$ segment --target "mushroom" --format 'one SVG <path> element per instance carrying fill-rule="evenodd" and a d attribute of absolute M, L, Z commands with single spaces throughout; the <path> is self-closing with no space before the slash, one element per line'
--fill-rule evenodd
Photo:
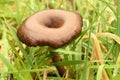
<path fill-rule="evenodd" d="M 48 46 L 54 48 L 54 49 L 59 48 L 69 43 L 74 39 L 81 33 L 82 27 L 82 17 L 77 13 L 69 11 L 56 9 L 52 9 L 48 10 L 44 10 L 36 13 L 29 17 L 25 20 L 23 21 L 22 25 L 18 28 L 17 33 L 18 38 L 24 43 L 29 46 Z M 66 72 L 66 68 L 65 70 L 64 66 L 55 66 L 62 77 L 65 72 Z M 60 55 L 57 54 L 52 58 L 53 62 L 59 62 L 61 60 Z"/>

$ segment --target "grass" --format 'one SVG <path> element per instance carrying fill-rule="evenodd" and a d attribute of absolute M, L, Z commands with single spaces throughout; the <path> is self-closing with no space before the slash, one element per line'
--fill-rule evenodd
<path fill-rule="evenodd" d="M 36 76 L 35 78 L 34 75 L 37 75 L 38 79 L 41 80 L 119 80 L 120 74 L 120 28 L 120 0 L 20 0 L 22 1 L 16 0 L 0 0 L 0 80 L 36 80 Z M 81 14 L 83 18 L 83 23 L 82 32 L 78 37 L 77 39 L 71 42 L 71 43 L 64 47 L 53 50 L 51 51 L 57 53 L 58 53 L 63 57 L 63 61 L 61 62 L 55 63 L 51 63 L 50 59 L 51 59 L 52 55 L 48 54 L 51 50 L 46 46 L 29 47 L 20 42 L 17 36 L 16 37 L 16 32 L 18 28 L 21 24 L 23 20 L 34 13 L 43 10 L 48 9 L 50 8 L 56 9 L 61 9 L 61 8 L 69 11 L 73 11 L 77 12 Z M 59 65 L 66 66 L 70 74 L 71 72 L 72 78 L 70 78 L 66 76 L 66 78 L 60 77 L 60 76 L 54 65 Z M 52 76 L 48 76 L 48 74 L 50 75 Z M 56 76 L 53 75 L 55 74 Z"/>

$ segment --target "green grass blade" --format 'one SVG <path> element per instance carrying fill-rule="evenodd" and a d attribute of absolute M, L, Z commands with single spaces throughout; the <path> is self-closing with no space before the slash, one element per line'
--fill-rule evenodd
<path fill-rule="evenodd" d="M 97 74 L 96 80 L 101 80 L 102 75 L 102 71 L 104 67 L 104 65 L 100 65 L 98 69 Z"/>
<path fill-rule="evenodd" d="M 11 65 L 7 59 L 3 56 L 1 52 L 0 53 L 0 58 L 5 65 L 12 71 L 18 72 L 16 68 L 13 68 L 15 67 Z M 15 72 L 16 77 L 20 80 L 26 80 L 20 75 L 22 74 L 16 73 Z"/>

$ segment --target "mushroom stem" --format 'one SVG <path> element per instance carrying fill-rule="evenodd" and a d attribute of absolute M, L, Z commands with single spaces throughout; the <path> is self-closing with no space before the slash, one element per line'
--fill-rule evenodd
<path fill-rule="evenodd" d="M 66 72 L 65 66 L 56 66 L 57 69 L 60 75 L 60 76 L 64 76 Z M 62 60 L 59 54 L 57 54 L 53 56 L 52 59 L 53 62 L 60 62 Z"/>

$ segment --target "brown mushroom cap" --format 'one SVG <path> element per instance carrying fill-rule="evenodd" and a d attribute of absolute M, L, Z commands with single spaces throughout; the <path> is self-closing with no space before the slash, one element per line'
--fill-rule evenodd
<path fill-rule="evenodd" d="M 72 12 L 64 10 L 61 10 L 52 9 L 48 10 L 44 10 L 36 13 L 31 16 L 25 20 L 24 21 L 20 27 L 19 28 L 17 32 L 17 35 L 20 40 L 24 43 L 29 46 L 49 46 L 54 48 L 58 48 L 63 46 L 64 45 L 68 43 L 78 36 L 79 32 L 80 33 L 82 29 L 82 17 L 77 13 Z"/>

